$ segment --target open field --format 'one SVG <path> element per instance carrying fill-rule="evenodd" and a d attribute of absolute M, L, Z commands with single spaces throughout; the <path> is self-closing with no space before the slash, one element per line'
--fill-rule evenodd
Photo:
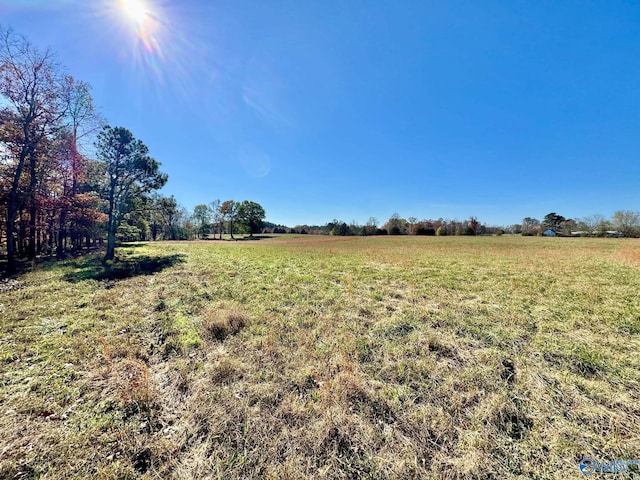
<path fill-rule="evenodd" d="M 579 478 L 578 461 L 584 455 L 600 460 L 640 458 L 640 241 L 623 239 L 577 239 L 510 237 L 315 237 L 297 236 L 238 242 L 153 243 L 128 245 L 117 250 L 120 260 L 105 270 L 98 258 L 83 258 L 41 265 L 9 282 L 0 282 L 0 478 L 182 478 L 355 478 Z"/>

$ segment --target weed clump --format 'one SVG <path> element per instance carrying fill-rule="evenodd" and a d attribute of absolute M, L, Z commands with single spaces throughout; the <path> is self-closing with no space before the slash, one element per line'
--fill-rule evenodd
<path fill-rule="evenodd" d="M 248 318 L 246 314 L 239 310 L 234 309 L 232 310 L 219 310 L 206 313 L 202 321 L 201 334 L 204 339 L 216 342 L 223 342 L 228 336 L 238 334 L 244 327 L 248 325 Z"/>
<path fill-rule="evenodd" d="M 144 363 L 138 360 L 128 358 L 118 363 L 120 364 L 114 366 L 114 380 L 121 397 L 121 400 L 126 412 L 133 414 L 138 413 L 149 413 L 156 405 L 156 393 L 150 380 L 148 366 Z"/>
<path fill-rule="evenodd" d="M 213 369 L 211 373 L 211 380 L 214 385 L 228 385 L 242 378 L 243 374 L 243 370 L 241 365 L 234 361 L 229 359 L 222 359 Z"/>

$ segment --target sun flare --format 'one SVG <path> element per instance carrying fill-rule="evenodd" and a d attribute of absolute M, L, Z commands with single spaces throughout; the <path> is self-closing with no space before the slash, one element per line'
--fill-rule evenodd
<path fill-rule="evenodd" d="M 193 58 L 201 58 L 204 54 L 186 32 L 187 18 L 179 3 L 162 0 L 95 0 L 99 6 L 96 10 L 97 16 L 106 19 L 111 30 L 107 34 L 114 39 L 113 45 L 117 50 L 119 59 L 128 64 L 131 81 L 136 81 L 142 89 L 152 87 L 161 95 L 169 88 L 181 95 L 188 96 L 190 91 L 186 86 L 194 76 L 193 71 L 196 67 L 206 75 L 210 75 L 211 66 L 205 62 L 199 63 L 194 62 Z"/>
<path fill-rule="evenodd" d="M 143 0 L 119 0 L 119 4 L 122 12 L 125 17 L 131 21 L 139 25 L 144 23 L 147 18 L 149 14 L 148 8 L 146 4 Z"/>

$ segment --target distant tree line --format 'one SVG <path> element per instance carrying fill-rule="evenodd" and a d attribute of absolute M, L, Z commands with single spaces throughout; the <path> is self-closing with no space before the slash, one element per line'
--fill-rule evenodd
<path fill-rule="evenodd" d="M 550 212 L 541 220 L 530 217 L 524 217 L 520 224 L 514 224 L 506 229 L 509 233 L 520 234 L 527 236 L 538 236 L 552 230 L 556 235 L 565 236 L 606 237 L 640 237 L 640 212 L 627 210 L 617 210 L 610 219 L 598 214 L 575 219 L 567 218 L 554 212 Z"/>
<path fill-rule="evenodd" d="M 117 236 L 118 240 L 125 241 L 185 240 L 208 239 L 222 239 L 224 233 L 234 239 L 236 234 L 245 234 L 252 238 L 254 234 L 263 232 L 263 221 L 265 217 L 265 210 L 261 205 L 253 201 L 216 200 L 208 204 L 200 204 L 195 206 L 192 212 L 179 205 L 174 196 L 168 197 L 155 193 L 150 196 L 142 196 L 137 199 L 139 206 L 128 214 L 118 230 Z"/>
<path fill-rule="evenodd" d="M 464 236 L 518 234 L 526 236 L 541 236 L 549 229 L 559 236 L 615 237 L 640 237 L 640 211 L 618 210 L 610 219 L 598 214 L 576 219 L 567 218 L 554 212 L 548 214 L 541 220 L 527 216 L 518 224 L 502 226 L 492 226 L 481 223 L 474 215 L 463 221 L 439 218 L 419 220 L 415 217 L 404 218 L 395 212 L 385 223 L 381 223 L 373 216 L 363 225 L 353 221 L 348 223 L 341 220 L 335 219 L 324 225 L 298 225 L 294 227 L 264 223 L 263 232 L 268 233 L 283 234 L 287 233 L 344 236 L 401 235 L 445 236 L 458 235 Z"/>
<path fill-rule="evenodd" d="M 467 220 L 462 221 L 443 219 L 429 219 L 419 220 L 415 217 L 403 218 L 395 212 L 383 225 L 374 217 L 370 217 L 363 226 L 354 221 L 348 223 L 335 219 L 322 226 L 314 225 L 298 225 L 292 228 L 270 224 L 262 230 L 267 233 L 289 233 L 346 236 L 400 235 L 417 235 L 434 236 L 457 235 L 472 235 L 501 234 L 505 231 L 500 227 L 488 226 L 480 223 L 478 219 L 472 216 Z"/>
<path fill-rule="evenodd" d="M 222 239 L 224 234 L 228 234 L 234 239 L 234 233 L 248 234 L 250 238 L 255 234 L 262 232 L 263 222 L 266 214 L 264 208 L 256 202 L 248 200 L 240 201 L 229 200 L 223 201 L 215 200 L 209 204 L 196 204 L 187 229 L 190 233 L 191 238 L 203 238 Z"/>

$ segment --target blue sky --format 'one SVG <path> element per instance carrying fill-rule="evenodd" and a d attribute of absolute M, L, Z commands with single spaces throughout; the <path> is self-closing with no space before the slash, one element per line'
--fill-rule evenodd
<path fill-rule="evenodd" d="M 126 17 L 118 0 L 0 0 L 0 23 L 28 37 L 37 47 L 50 47 L 72 75 L 91 84 L 95 102 L 111 125 L 126 127 L 147 144 L 170 178 L 162 193 L 175 196 L 187 209 L 217 199 L 255 200 L 265 207 L 269 221 L 286 224 L 323 224 L 335 218 L 363 223 L 372 215 L 382 223 L 396 211 L 403 217 L 464 219 L 474 215 L 487 224 L 517 224 L 525 215 L 540 218 L 552 211 L 575 218 L 597 213 L 609 216 L 617 209 L 640 210 L 640 1 L 340 1 L 148 0 L 140 22 Z"/>

